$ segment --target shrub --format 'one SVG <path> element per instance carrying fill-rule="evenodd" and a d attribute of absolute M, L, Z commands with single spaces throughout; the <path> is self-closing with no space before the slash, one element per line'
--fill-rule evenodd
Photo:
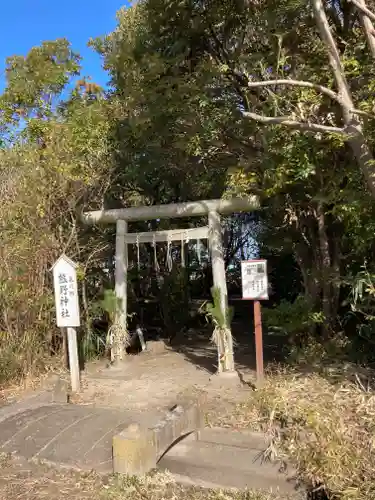
<path fill-rule="evenodd" d="M 267 429 L 272 437 L 271 450 L 280 452 L 280 459 L 289 456 L 296 463 L 301 477 L 310 485 L 326 491 L 329 497 L 344 500 L 369 500 L 375 498 L 375 393 L 370 387 L 371 381 L 365 379 L 364 374 L 360 377 L 351 365 L 327 369 L 325 376 L 315 374 L 303 375 L 291 371 L 275 372 L 266 379 L 265 386 L 254 394 L 254 398 L 241 411 L 250 413 L 252 419 L 257 420 L 263 429 Z"/>
<path fill-rule="evenodd" d="M 312 327 L 323 322 L 324 316 L 319 312 L 314 312 L 305 297 L 300 294 L 293 303 L 283 299 L 279 304 L 272 308 L 263 308 L 263 320 L 269 331 L 275 331 L 292 336 L 310 331 Z"/>

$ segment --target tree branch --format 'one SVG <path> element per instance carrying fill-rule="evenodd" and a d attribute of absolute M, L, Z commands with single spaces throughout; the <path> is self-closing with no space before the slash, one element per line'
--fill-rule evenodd
<path fill-rule="evenodd" d="M 361 2 L 357 0 L 349 0 L 354 6 L 369 18 L 373 21 L 375 21 L 375 14 L 370 10 Z"/>
<path fill-rule="evenodd" d="M 247 85 L 250 88 L 269 87 L 267 86 L 280 85 L 298 87 L 310 88 L 322 93 L 326 95 L 340 104 L 342 104 L 342 101 L 339 95 L 335 92 L 321 85 L 306 81 L 290 79 L 273 79 L 275 80 L 255 81 L 249 81 Z"/>
<path fill-rule="evenodd" d="M 346 106 L 345 101 L 335 92 L 328 88 L 321 85 L 306 81 L 289 79 L 276 79 L 274 80 L 270 80 L 251 82 L 251 81 L 246 85 L 250 88 L 255 88 L 271 86 L 276 85 L 282 85 L 296 87 L 310 88 L 315 90 L 329 97 L 336 102 L 342 106 Z M 348 110 L 353 114 L 372 117 L 373 115 L 364 111 L 353 108 Z"/>
<path fill-rule="evenodd" d="M 293 129 L 308 131 L 330 133 L 338 133 L 343 135 L 347 135 L 346 130 L 343 128 L 303 122 L 297 121 L 288 116 L 274 117 L 264 116 L 256 113 L 244 111 L 242 115 L 253 120 L 266 125 L 270 125 L 274 124 L 286 126 L 287 127 Z"/>
<path fill-rule="evenodd" d="M 330 65 L 337 85 L 339 94 L 342 96 L 346 105 L 342 106 L 342 110 L 346 131 L 349 136 L 349 142 L 353 152 L 358 162 L 372 196 L 375 200 L 375 169 L 373 163 L 373 157 L 371 149 L 368 146 L 364 137 L 361 124 L 356 120 L 354 120 L 349 110 L 354 108 L 353 98 L 346 78 L 344 69 L 337 46 L 331 31 L 322 0 L 311 0 L 315 19 L 322 40 L 326 48 Z"/>
<path fill-rule="evenodd" d="M 371 20 L 375 20 L 375 15 L 367 8 L 365 4 L 365 0 L 351 0 L 351 2 L 359 11 L 359 16 L 362 27 L 364 31 L 371 54 L 373 59 L 375 59 L 375 45 L 374 28 Z"/>
<path fill-rule="evenodd" d="M 315 20 L 322 40 L 326 48 L 330 65 L 340 94 L 345 104 L 342 108 L 345 122 L 349 123 L 351 119 L 349 109 L 354 108 L 354 105 L 349 86 L 346 78 L 344 69 L 336 43 L 331 32 L 330 26 L 325 12 L 322 0 L 312 0 L 312 4 Z"/>

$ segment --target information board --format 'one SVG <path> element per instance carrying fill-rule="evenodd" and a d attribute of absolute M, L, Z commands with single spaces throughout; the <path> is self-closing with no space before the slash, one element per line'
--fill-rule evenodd
<path fill-rule="evenodd" d="M 267 260 L 249 260 L 241 262 L 242 293 L 243 299 L 254 300 L 268 300 L 268 287 L 267 264 Z"/>

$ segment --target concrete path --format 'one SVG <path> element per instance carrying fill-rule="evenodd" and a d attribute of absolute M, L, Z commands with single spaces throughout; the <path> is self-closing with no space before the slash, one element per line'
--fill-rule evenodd
<path fill-rule="evenodd" d="M 9 416 L 0 420 L 0 451 L 7 453 L 14 453 L 26 459 L 39 459 L 60 466 L 64 466 L 81 470 L 95 470 L 101 473 L 112 473 L 112 438 L 115 433 L 130 424 L 139 421 L 140 417 L 119 410 L 64 404 L 50 404 L 14 412 L 13 407 L 8 408 Z"/>

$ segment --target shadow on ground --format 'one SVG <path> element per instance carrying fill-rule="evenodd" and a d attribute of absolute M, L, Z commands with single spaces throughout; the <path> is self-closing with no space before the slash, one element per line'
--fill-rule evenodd
<path fill-rule="evenodd" d="M 293 369 L 303 377 L 316 374 L 323 377 L 332 384 L 351 383 L 362 386 L 364 390 L 375 387 L 375 372 L 374 367 L 358 362 L 358 353 L 353 353 L 353 349 L 350 345 L 343 348 L 338 340 L 333 339 L 328 346 L 316 343 L 309 346 L 307 341 L 301 341 L 301 345 L 292 346 L 287 336 L 268 332 L 263 328 L 263 345 L 264 367 L 285 366 Z M 251 304 L 246 301 L 233 301 L 235 313 L 232 325 L 232 332 L 235 344 L 234 349 L 236 368 L 241 373 L 256 372 L 255 339 Z M 170 347 L 180 353 L 191 363 L 201 369 L 213 374 L 217 372 L 217 353 L 216 346 L 210 342 L 212 331 L 212 325 L 206 325 L 199 329 L 188 331 L 176 336 L 171 343 Z M 290 351 L 293 346 L 300 354 L 300 358 L 291 363 Z"/>
<path fill-rule="evenodd" d="M 255 352 L 255 344 L 254 327 L 251 304 L 243 301 L 236 301 L 232 304 L 234 307 L 234 318 L 231 326 L 234 342 L 234 353 L 236 366 L 239 371 L 256 371 Z M 186 359 L 198 367 L 211 373 L 215 373 L 217 369 L 217 349 L 210 339 L 212 332 L 212 325 L 207 325 L 197 330 L 192 330 L 176 336 L 171 343 L 171 347 L 184 355 Z M 263 352 L 265 369 L 270 364 L 286 362 L 285 354 L 287 351 L 287 337 L 282 335 L 268 334 L 264 329 L 263 334 Z"/>
<path fill-rule="evenodd" d="M 177 339 L 170 345 L 173 349 L 183 354 L 186 359 L 198 367 L 211 373 L 217 372 L 217 351 L 216 346 L 209 340 L 213 328 L 208 328 L 200 332 L 190 331 Z M 236 366 L 239 371 L 246 370 L 256 371 L 254 336 L 252 332 L 248 331 L 244 331 L 244 325 L 233 325 L 232 331 L 235 344 L 234 349 L 235 360 Z M 286 361 L 283 352 L 283 345 L 285 342 L 285 337 L 277 337 L 265 334 L 263 337 L 263 351 L 265 367 L 272 363 Z"/>

